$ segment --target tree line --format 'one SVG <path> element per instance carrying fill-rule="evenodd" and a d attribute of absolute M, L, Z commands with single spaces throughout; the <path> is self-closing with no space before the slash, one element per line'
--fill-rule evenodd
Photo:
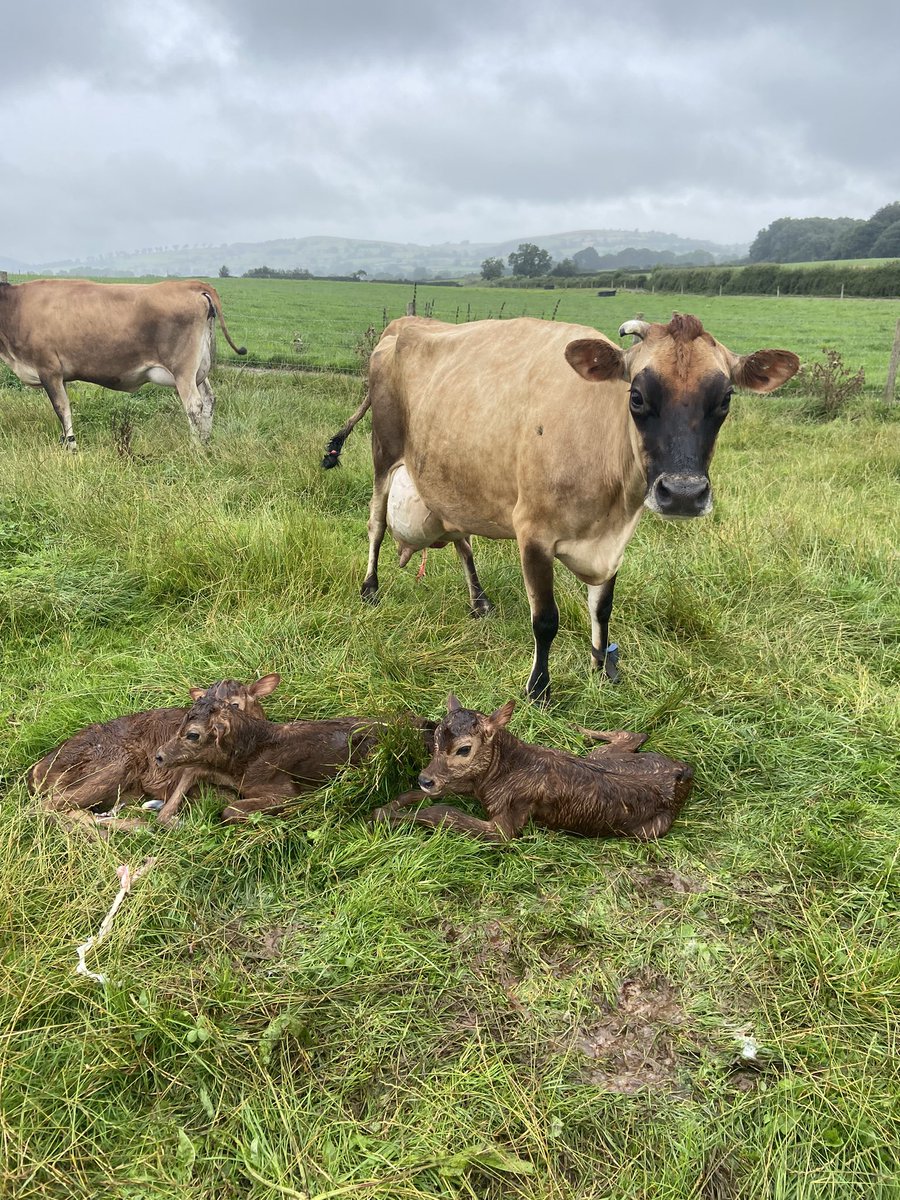
<path fill-rule="evenodd" d="M 894 202 L 881 208 L 866 220 L 847 218 L 780 218 L 758 233 L 749 250 L 749 262 L 785 263 L 867 258 L 900 258 L 900 202 Z"/>

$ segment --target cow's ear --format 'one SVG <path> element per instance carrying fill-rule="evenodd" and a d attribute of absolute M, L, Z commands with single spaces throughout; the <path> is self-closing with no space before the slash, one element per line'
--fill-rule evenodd
<path fill-rule="evenodd" d="M 277 688 L 281 681 L 281 676 L 276 673 L 271 673 L 262 677 L 250 685 L 248 689 L 250 695 L 256 698 L 264 697 L 269 695 Z"/>
<path fill-rule="evenodd" d="M 206 689 L 199 687 L 191 687 L 189 690 L 189 694 L 192 699 L 196 701 L 205 695 Z"/>
<path fill-rule="evenodd" d="M 447 710 L 449 714 L 460 710 L 462 706 L 454 693 L 449 693 L 447 700 Z"/>
<path fill-rule="evenodd" d="M 567 344 L 565 351 L 565 357 L 571 367 L 584 379 L 589 382 L 600 382 L 621 380 L 627 377 L 624 353 L 620 348 L 609 342 L 598 339 L 580 339 Z"/>
<path fill-rule="evenodd" d="M 731 379 L 737 386 L 758 393 L 768 393 L 775 390 L 795 375 L 801 365 L 797 355 L 786 350 L 768 349 L 757 351 L 749 355 L 737 358 L 732 367 Z"/>
<path fill-rule="evenodd" d="M 509 722 L 515 709 L 516 701 L 512 699 L 492 713 L 488 719 L 489 723 L 495 730 L 506 726 Z"/>

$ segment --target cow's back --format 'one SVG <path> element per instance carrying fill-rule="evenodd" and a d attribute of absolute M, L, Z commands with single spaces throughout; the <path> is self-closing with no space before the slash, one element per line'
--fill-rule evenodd
<path fill-rule="evenodd" d="M 557 502 L 556 491 L 570 495 L 583 484 L 589 494 L 596 487 L 598 448 L 614 459 L 628 457 L 627 407 L 622 383 L 588 383 L 578 376 L 564 357 L 567 344 L 583 338 L 609 340 L 590 327 L 526 318 L 484 321 L 453 325 L 416 318 L 401 318 L 391 323 L 373 355 L 372 393 L 373 434 L 389 444 L 395 460 L 404 462 L 424 502 L 450 527 L 494 537 L 514 536 L 513 512 L 524 496 L 533 504 Z M 610 466 L 609 477 L 621 479 L 617 461 Z"/>
<path fill-rule="evenodd" d="M 103 284 L 85 280 L 34 280 L 16 286 L 12 304 L 8 304 L 8 327 L 6 336 L 15 357 L 40 369 L 46 361 L 62 364 L 65 378 L 77 378 L 83 371 L 92 376 L 107 370 L 114 376 L 167 352 L 177 351 L 182 340 L 194 336 L 198 321 L 204 321 L 209 309 L 202 292 L 209 286 L 194 280 L 165 281 L 157 284 Z"/>

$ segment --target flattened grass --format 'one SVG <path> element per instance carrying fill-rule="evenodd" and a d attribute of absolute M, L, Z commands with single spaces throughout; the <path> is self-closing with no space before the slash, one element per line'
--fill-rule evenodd
<path fill-rule="evenodd" d="M 671 835 L 658 845 L 572 839 L 537 831 L 501 850 L 449 835 L 370 828 L 364 816 L 415 776 L 399 730 L 369 763 L 298 806 L 292 817 L 223 830 L 208 794 L 175 830 L 100 845 L 71 837 L 37 819 L 20 781 L 27 765 L 80 725 L 132 709 L 182 701 L 190 684 L 278 669 L 285 682 L 269 703 L 273 717 L 414 711 L 437 716 L 450 689 L 468 703 L 492 707 L 520 693 L 530 659 L 529 619 L 513 545 L 477 543 L 480 572 L 497 612 L 473 623 L 453 552 L 431 553 L 422 584 L 385 554 L 380 608 L 359 604 L 370 471 L 364 426 L 347 445 L 341 471 L 320 472 L 321 448 L 362 394 L 354 378 L 219 372 L 217 425 L 208 455 L 190 450 L 177 400 L 156 390 L 131 400 L 76 386 L 77 457 L 58 450 L 48 402 L 22 389 L 1 390 L 0 659 L 5 793 L 0 804 L 0 898 L 6 918 L 0 952 L 0 1192 L 25 1198 L 416 1197 L 892 1198 L 898 1195 L 898 725 L 898 422 L 871 414 L 819 428 L 796 423 L 792 401 L 739 398 L 714 459 L 715 515 L 687 526 L 642 521 L 621 571 L 612 633 L 622 647 L 623 683 L 615 689 L 589 677 L 583 589 L 558 572 L 562 628 L 553 653 L 555 705 L 547 712 L 522 703 L 512 727 L 521 736 L 579 748 L 576 725 L 648 729 L 652 745 L 695 763 L 698 787 Z M 110 979 L 105 989 L 74 975 L 74 946 L 95 930 L 115 894 L 115 865 L 152 854 L 158 864 L 135 888 L 93 961 Z M 111 425 L 131 411 L 131 456 L 118 454 Z M 796 345 L 794 329 L 763 341 Z"/>

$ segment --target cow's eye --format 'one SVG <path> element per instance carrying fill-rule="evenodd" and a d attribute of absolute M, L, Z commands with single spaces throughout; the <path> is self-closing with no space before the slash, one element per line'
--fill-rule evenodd
<path fill-rule="evenodd" d="M 190 731 L 185 734 L 187 740 L 190 742 L 198 742 L 200 739 L 200 733 L 196 731 Z"/>
<path fill-rule="evenodd" d="M 730 408 L 731 401 L 733 394 L 733 390 L 730 390 L 725 393 L 720 404 L 720 411 L 723 413 L 727 413 Z"/>
<path fill-rule="evenodd" d="M 456 756 L 466 757 L 470 754 L 471 746 L 467 745 L 459 748 L 454 752 Z"/>
<path fill-rule="evenodd" d="M 630 392 L 629 402 L 631 412 L 636 415 L 641 415 L 645 414 L 647 410 L 647 406 L 643 396 L 637 389 L 632 388 Z"/>

